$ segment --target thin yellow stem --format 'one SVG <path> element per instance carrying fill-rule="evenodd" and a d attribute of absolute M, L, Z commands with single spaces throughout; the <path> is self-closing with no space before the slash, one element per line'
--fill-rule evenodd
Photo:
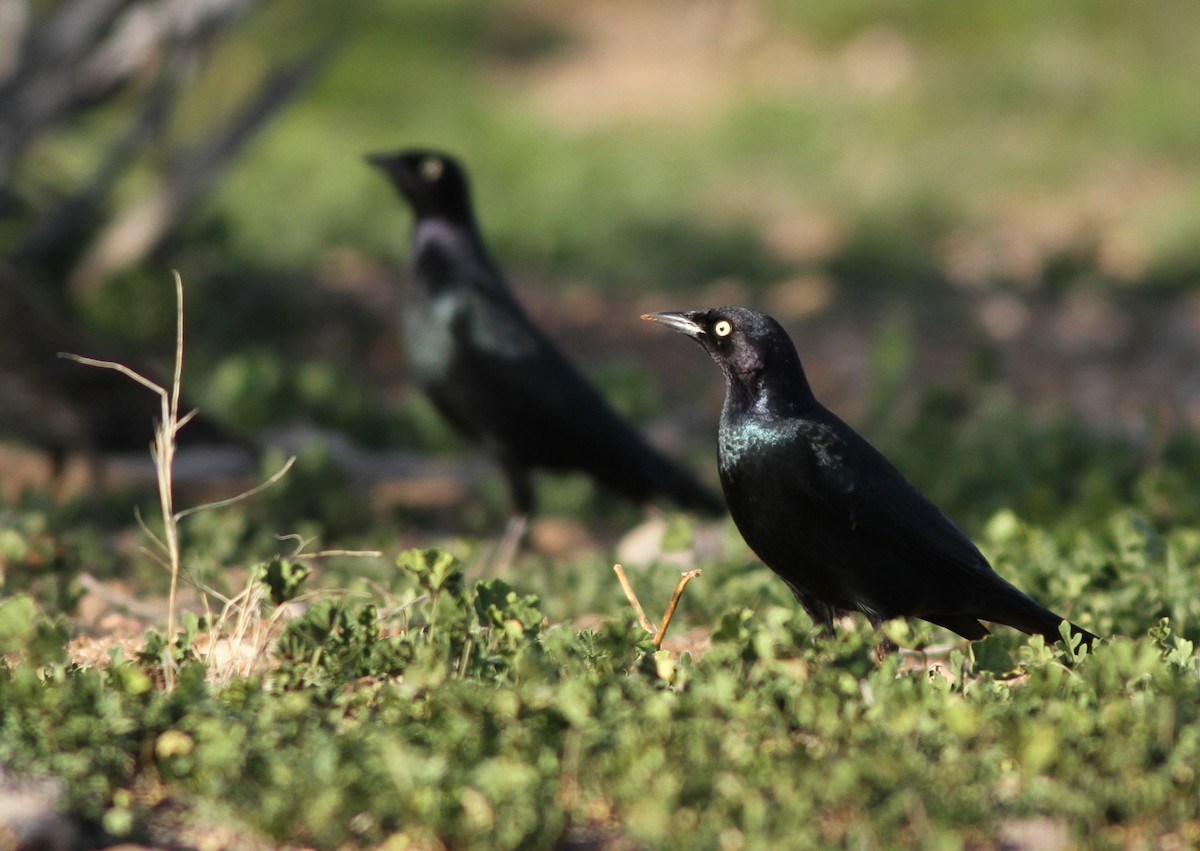
<path fill-rule="evenodd" d="M 693 579 L 701 575 L 702 571 L 698 568 L 682 574 L 674 589 L 667 609 L 660 625 L 655 635 L 653 642 L 656 649 L 660 648 L 665 637 L 666 632 L 675 612 L 686 585 Z"/>
<path fill-rule="evenodd" d="M 281 468 L 268 479 L 256 486 L 233 497 L 184 509 L 174 515 L 174 519 L 178 521 L 194 513 L 202 511 L 230 506 L 245 500 L 267 489 L 277 482 L 287 473 L 297 460 L 297 456 L 291 456 Z"/>
<path fill-rule="evenodd" d="M 156 466 L 158 474 L 159 491 L 170 570 L 170 584 L 168 604 L 167 645 L 167 656 L 164 660 L 164 675 L 166 691 L 172 691 L 174 684 L 174 661 L 171 657 L 171 648 L 175 633 L 175 618 L 178 584 L 181 562 L 177 519 L 174 514 L 172 476 L 176 434 L 180 426 L 178 415 L 183 359 L 184 335 L 184 297 L 182 279 L 177 270 L 174 274 L 177 304 L 177 329 L 174 371 L 170 395 L 162 396 L 162 420 L 156 436 Z"/>
<path fill-rule="evenodd" d="M 653 626 L 645 614 L 643 609 L 627 577 L 623 568 L 620 564 L 614 564 L 614 570 L 619 580 L 623 590 L 634 611 L 640 625 L 649 633 L 654 634 L 655 630 Z"/>
<path fill-rule="evenodd" d="M 177 271 L 174 275 L 177 304 L 177 316 L 175 360 L 170 391 L 123 364 L 65 353 L 58 356 L 91 366 L 115 370 L 158 394 L 160 398 L 160 419 L 150 450 L 156 468 L 160 505 L 163 515 L 163 535 L 160 539 L 148 526 L 135 507 L 136 521 L 159 552 L 144 548 L 148 555 L 168 569 L 170 577 L 167 623 L 168 644 L 162 660 L 165 690 L 170 691 L 174 688 L 176 670 L 172 650 L 176 627 L 176 612 L 181 565 L 179 524 L 182 519 L 198 511 L 229 506 L 258 493 L 278 481 L 291 467 L 296 458 L 289 459 L 282 469 L 259 486 L 232 498 L 175 512 L 173 506 L 173 466 L 178 432 L 194 418 L 198 411 L 189 411 L 180 417 L 180 406 L 184 345 L 184 298 L 182 278 Z M 245 592 L 230 600 L 208 587 L 198 577 L 184 576 L 200 590 L 210 632 L 208 656 L 212 658 L 217 642 L 217 634 L 225 629 L 230 617 L 231 606 L 238 608 L 238 621 L 232 645 L 235 653 L 246 636 L 249 620 L 258 610 L 259 590 L 252 594 Z M 218 622 L 214 622 L 210 598 L 221 600 L 225 606 Z M 330 554 L 359 555 L 353 552 L 333 551 L 313 556 Z M 269 628 L 261 634 L 265 637 L 269 633 Z"/>

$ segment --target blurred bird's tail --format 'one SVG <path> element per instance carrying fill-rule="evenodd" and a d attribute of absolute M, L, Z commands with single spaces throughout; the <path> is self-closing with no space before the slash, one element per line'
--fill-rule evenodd
<path fill-rule="evenodd" d="M 701 484 L 684 470 L 670 464 L 655 481 L 656 490 L 676 503 L 680 508 L 712 516 L 721 516 L 727 511 L 724 499 L 711 489 Z"/>
<path fill-rule="evenodd" d="M 714 516 L 724 515 L 726 511 L 725 501 L 718 493 L 700 483 L 686 470 L 639 440 L 641 451 L 635 454 L 625 447 L 625 457 L 618 463 L 593 466 L 593 473 L 602 484 L 629 497 L 643 502 L 662 496 L 672 501 L 682 509 Z"/>
<path fill-rule="evenodd" d="M 715 517 L 723 515 L 727 511 L 724 499 L 714 491 L 689 478 L 676 483 L 673 487 L 663 491 L 666 495 L 682 508 Z"/>

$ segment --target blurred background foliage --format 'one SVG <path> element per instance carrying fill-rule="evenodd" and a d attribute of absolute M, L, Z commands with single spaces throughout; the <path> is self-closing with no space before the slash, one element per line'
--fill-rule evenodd
<path fill-rule="evenodd" d="M 1200 527 L 1200 100 L 1200 5 L 1116 0 L 790 3 L 783 0 L 358 0 L 0 0 L 0 572 L 0 768 L 60 779 L 62 808 L 91 832 L 189 847 L 274 845 L 436 847 L 861 847 L 869 845 L 1046 847 L 1196 845 Z M 486 238 L 530 311 L 635 422 L 711 481 L 721 380 L 704 354 L 636 319 L 644 311 L 738 302 L 776 314 L 792 332 L 818 396 L 874 442 L 976 539 L 1002 575 L 1109 640 L 1078 667 L 1012 629 L 962 650 L 925 622 L 888 627 L 910 654 L 875 663 L 876 635 L 860 621 L 826 642 L 728 522 L 706 525 L 614 504 L 577 477 L 539 482 L 545 512 L 507 585 L 484 572 L 505 509 L 502 482 L 409 388 L 396 335 L 410 216 L 361 154 L 418 145 L 447 149 L 466 161 Z M 125 402 L 45 367 L 62 348 L 164 368 L 174 343 L 173 268 L 183 273 L 188 329 L 184 390 L 206 413 L 272 446 L 261 465 L 273 472 L 289 450 L 300 460 L 280 485 L 238 508 L 195 514 L 182 523 L 184 631 L 164 635 L 166 577 L 131 518 L 131 500 L 154 527 L 154 497 L 121 489 L 121 467 L 99 494 L 25 486 L 28 447 L 89 449 L 83 412 Z M 270 565 L 313 570 L 281 642 L 265 632 L 247 675 L 212 684 L 215 652 L 201 664 L 199 611 L 247 588 Z M 665 602 L 682 566 L 702 566 L 673 627 L 674 649 L 649 655 L 610 569 L 619 558 L 651 610 Z M 444 586 L 402 549 L 434 542 L 463 559 Z M 182 665 L 176 691 L 156 687 L 154 659 L 171 646 Z M 197 487 L 180 506 L 238 490 L 210 467 Z M 251 620 L 285 613 L 257 602 L 242 609 Z M 161 820 L 201 823 L 200 840 Z"/>
<path fill-rule="evenodd" d="M 361 162 L 361 153 L 418 144 L 448 149 L 469 164 L 484 234 L 532 311 L 626 411 L 706 462 L 721 386 L 704 358 L 638 326 L 639 311 L 735 301 L 774 312 L 792 329 L 820 395 L 901 461 L 907 474 L 977 517 L 999 504 L 1045 510 L 1073 498 L 1083 462 L 1102 457 L 1117 492 L 1162 457 L 1161 446 L 1200 419 L 1196 348 L 1200 265 L 1200 132 L 1193 83 L 1200 71 L 1194 39 L 1200 11 L 1187 4 L 984 2 L 946 8 L 928 2 L 804 4 L 747 0 L 647 3 L 628 0 L 353 3 L 205 0 L 226 15 L 217 33 L 163 40 L 115 90 L 92 98 L 31 138 L 4 177 L 0 248 L 26 279 L 88 331 L 142 356 L 169 353 L 174 305 L 167 270 L 181 269 L 188 287 L 188 388 L 204 409 L 248 433 L 299 421 L 342 433 L 363 446 L 431 452 L 459 451 L 423 401 L 408 393 L 394 332 L 410 219 L 389 188 Z M 931 450 L 960 446 L 967 465 L 982 451 L 1034 464 L 1017 434 L 1064 434 L 1041 481 L 983 494 L 928 464 Z M 171 187 L 243 111 L 266 95 L 270 109 L 159 221 L 159 237 L 127 251 L 141 205 Z M 30 252 L 33 233 L 100 173 L 140 121 L 151 125 L 139 148 L 49 251 Z M 43 2 L 4 22 L 8 47 L 75 4 Z M 95 8 L 166 15 L 174 3 L 112 0 Z M 1031 478 L 1030 469 L 978 460 L 986 478 Z M 1094 451 L 1078 448 L 1078 434 L 1098 435 Z"/>
<path fill-rule="evenodd" d="M 1195 11 L 1180 5 L 1149 11 L 1128 3 L 981 3 L 949 11 L 925 4 L 840 3 L 835 9 L 755 2 L 554 4 L 542 2 L 418 3 L 363 3 L 343 17 L 344 47 L 325 74 L 234 168 L 207 213 L 223 221 L 238 257 L 281 266 L 318 267 L 338 248 L 402 257 L 386 189 L 350 154 L 422 142 L 460 152 L 476 174 L 482 215 L 497 252 L 513 264 L 608 281 L 615 287 L 689 288 L 729 274 L 767 285 L 780 266 L 852 255 L 885 232 L 938 269 L 941 241 L 991 237 L 1023 223 L 1050 258 L 1092 244 L 1108 264 L 1097 271 L 1130 284 L 1196 263 L 1197 179 L 1194 153 L 1200 143 L 1190 81 L 1200 69 L 1192 38 Z M 249 75 L 287 44 L 315 40 L 330 27 L 326 16 L 299 5 L 265 8 L 213 69 L 224 84 Z M 826 232 L 808 237 L 780 232 L 787 223 Z M 1016 276 L 1002 265 L 987 277 Z M 890 274 L 872 286 L 899 286 Z M 210 97 L 228 90 L 206 85 Z"/>

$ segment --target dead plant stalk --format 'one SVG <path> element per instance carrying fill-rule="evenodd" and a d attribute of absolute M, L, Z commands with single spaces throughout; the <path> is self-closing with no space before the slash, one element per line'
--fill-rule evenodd
<path fill-rule="evenodd" d="M 159 395 L 161 404 L 160 421 L 156 426 L 151 455 L 155 466 L 160 505 L 163 517 L 163 536 L 160 540 L 143 522 L 141 526 L 162 552 L 158 558 L 168 569 L 170 577 L 167 623 L 167 642 L 162 663 L 166 691 L 174 690 L 175 668 L 171 650 L 175 635 L 178 583 L 181 571 L 181 556 L 179 540 L 179 521 L 188 515 L 204 510 L 232 505 L 258 493 L 278 481 L 290 469 L 296 457 L 289 458 L 282 468 L 260 485 L 231 498 L 175 512 L 173 498 L 173 470 L 177 433 L 197 414 L 196 409 L 179 417 L 179 408 L 184 346 L 184 299 L 182 278 L 178 272 L 173 272 L 176 294 L 176 342 L 173 374 L 170 391 L 121 363 L 94 359 L 66 352 L 58 355 L 86 365 L 118 371 Z M 204 601 L 207 610 L 208 602 L 206 594 Z"/>

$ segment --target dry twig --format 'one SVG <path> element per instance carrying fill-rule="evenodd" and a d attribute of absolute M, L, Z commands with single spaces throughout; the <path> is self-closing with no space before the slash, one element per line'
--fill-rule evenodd
<path fill-rule="evenodd" d="M 656 649 L 660 648 L 665 636 L 668 627 L 673 617 L 685 587 L 693 579 L 701 575 L 701 569 L 693 569 L 682 574 L 672 594 L 670 601 L 659 628 L 654 638 L 654 645 Z"/>
<path fill-rule="evenodd" d="M 282 469 L 264 483 L 232 498 L 177 512 L 173 508 L 173 486 L 172 477 L 177 433 L 196 414 L 195 410 L 180 417 L 179 410 L 184 343 L 184 310 L 182 278 L 177 271 L 174 275 L 177 301 L 177 328 L 174 370 L 170 391 L 122 364 L 65 353 L 59 355 L 83 364 L 117 371 L 157 393 L 161 401 L 160 421 L 157 425 L 151 453 L 156 469 L 161 509 L 163 516 L 163 537 L 159 538 L 143 524 L 152 541 L 163 551 L 160 560 L 169 569 L 170 577 L 167 620 L 167 646 L 164 650 L 163 669 L 165 687 L 169 691 L 173 688 L 175 669 L 170 650 L 174 638 L 177 594 L 181 565 L 179 538 L 179 521 L 195 511 L 232 505 L 258 493 L 275 482 L 290 469 L 296 458 L 289 459 Z M 236 601 L 254 597 L 249 588 L 232 601 L 228 599 L 220 620 L 224 623 Z M 243 636 L 249 627 L 243 620 L 251 608 L 243 604 L 238 615 L 237 636 Z M 203 599 L 209 624 L 213 623 L 209 602 L 209 593 L 203 593 Z M 193 577 L 192 582 L 203 591 L 210 591 Z"/>
<path fill-rule="evenodd" d="M 634 611 L 640 625 L 649 633 L 653 635 L 653 642 L 655 649 L 661 648 L 666 633 L 687 584 L 703 572 L 699 569 L 693 569 L 682 574 L 675 587 L 659 627 L 656 630 L 647 617 L 622 566 L 615 563 L 614 569 L 624 592 Z"/>
<path fill-rule="evenodd" d="M 624 592 L 634 611 L 640 625 L 649 633 L 655 633 L 655 629 L 645 614 L 643 609 L 631 585 L 621 564 L 615 564 L 614 569 Z"/>

